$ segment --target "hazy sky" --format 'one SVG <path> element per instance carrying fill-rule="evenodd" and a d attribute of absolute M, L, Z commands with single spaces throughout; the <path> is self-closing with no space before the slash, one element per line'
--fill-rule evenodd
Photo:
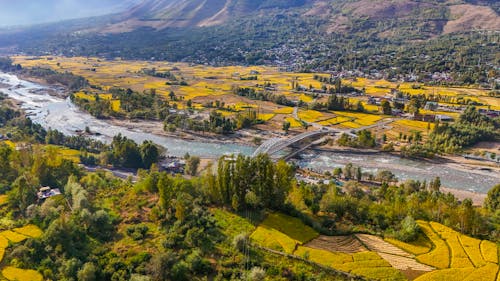
<path fill-rule="evenodd" d="M 86 17 L 100 15 L 121 11 L 129 7 L 135 2 L 139 2 L 141 0 L 0 0 L 0 26 L 8 26 L 25 25 L 37 23 L 52 22 L 67 19 Z"/>

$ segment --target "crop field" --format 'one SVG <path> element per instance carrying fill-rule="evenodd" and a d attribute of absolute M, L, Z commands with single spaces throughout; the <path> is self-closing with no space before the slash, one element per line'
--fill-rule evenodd
<path fill-rule="evenodd" d="M 227 117 L 233 117 L 242 109 L 238 104 L 246 104 L 258 109 L 260 119 L 266 123 L 265 129 L 280 131 L 284 120 L 290 122 L 293 130 L 298 131 L 305 130 L 298 120 L 294 120 L 292 107 L 282 107 L 269 101 L 253 100 L 233 93 L 233 87 L 244 87 L 284 96 L 292 102 L 302 102 L 308 105 L 318 102 L 325 103 L 328 97 L 309 93 L 309 89 L 320 89 L 325 86 L 330 87 L 314 79 L 315 75 L 329 77 L 326 73 L 294 73 L 280 71 L 277 67 L 263 66 L 236 66 L 216 67 L 178 63 L 150 61 L 141 61 L 107 60 L 98 58 L 74 57 L 73 58 L 44 56 L 40 57 L 16 56 L 13 61 L 26 68 L 35 67 L 43 67 L 63 72 L 67 71 L 86 78 L 92 86 L 75 93 L 75 97 L 94 101 L 97 94 L 101 99 L 109 100 L 111 111 L 121 112 L 120 100 L 114 99 L 108 92 L 112 87 L 129 88 L 139 92 L 155 89 L 157 94 L 168 100 L 170 104 L 182 110 L 187 108 L 187 102 L 191 101 L 192 107 L 199 111 L 214 110 L 203 106 L 210 102 L 223 101 L 226 108 L 236 109 L 223 113 Z M 365 90 L 366 94 L 380 97 L 389 95 L 392 91 L 397 90 L 411 94 L 439 95 L 452 97 L 451 102 L 467 99 L 483 103 L 495 109 L 500 109 L 500 102 L 498 98 L 489 97 L 487 91 L 479 89 L 461 88 L 429 87 L 412 83 L 398 83 L 382 80 L 371 80 L 363 78 L 342 80 L 343 85 L 351 85 L 358 89 Z M 366 113 L 348 112 L 320 112 L 301 107 L 298 118 L 307 122 L 315 122 L 325 126 L 354 129 L 372 125 L 387 117 L 380 113 L 380 106 L 367 104 L 367 96 L 349 98 L 352 103 L 362 102 Z M 404 120 L 396 124 L 384 133 L 394 140 L 401 132 L 406 134 L 414 130 L 422 131 L 425 138 L 427 125 Z M 445 114 L 457 119 L 459 113 L 451 112 L 432 112 L 421 109 L 422 114 Z M 162 78 L 147 73 L 153 69 L 158 73 L 170 73 L 171 77 Z M 177 99 L 173 102 L 169 97 L 169 92 L 174 92 Z M 296 90 L 297 85 L 301 86 L 302 90 Z M 276 118 L 272 114 L 281 115 Z"/>
<path fill-rule="evenodd" d="M 496 281 L 496 277 L 499 270 L 498 261 L 498 249 L 496 244 L 488 241 L 483 241 L 460 234 L 452 229 L 438 223 L 432 222 L 417 221 L 423 233 L 416 241 L 408 243 L 389 238 L 383 239 L 377 236 L 365 234 L 358 234 L 351 236 L 319 236 L 303 224 L 300 220 L 276 213 L 269 216 L 251 235 L 252 240 L 260 245 L 288 253 L 339 270 L 377 280 L 405 280 L 409 278 L 413 280 L 475 280 Z"/>
<path fill-rule="evenodd" d="M 456 231 L 439 223 L 418 221 L 419 225 L 426 235 L 431 241 L 433 245 L 431 252 L 417 256 L 417 261 L 441 268 L 441 270 L 437 270 L 423 275 L 415 280 L 489 280 L 494 281 L 499 270 L 498 261 L 498 249 L 496 244 L 492 242 L 484 240 L 483 241 L 463 235 Z M 445 260 L 450 264 L 445 267 L 443 262 L 438 261 Z"/>
<path fill-rule="evenodd" d="M 2 261 L 6 250 L 11 244 L 15 244 L 21 242 L 25 240 L 29 237 L 33 238 L 37 238 L 41 236 L 42 232 L 37 226 L 33 225 L 27 225 L 22 227 L 6 230 L 0 232 L 0 261 Z M 35 270 L 21 269 L 10 266 L 8 266 L 1 269 L 1 275 L 6 279 L 12 281 L 42 281 L 43 279 L 42 275 Z"/>
<path fill-rule="evenodd" d="M 21 269 L 8 266 L 10 267 L 5 267 L 1 272 L 2 274 L 7 280 L 12 281 L 41 281 L 43 280 L 43 276 L 41 274 L 34 270 L 29 270 Z"/>
<path fill-rule="evenodd" d="M 261 226 L 264 226 L 275 229 L 281 232 L 302 244 L 303 244 L 315 238 L 319 235 L 316 231 L 308 226 L 304 225 L 300 219 L 291 217 L 280 213 L 273 213 L 268 215 L 266 219 L 262 222 Z"/>
<path fill-rule="evenodd" d="M 383 239 L 386 241 L 405 251 L 414 255 L 421 255 L 427 253 L 431 250 L 432 246 L 431 242 L 423 235 L 420 235 L 416 241 L 406 243 L 395 239 L 389 238 Z"/>
<path fill-rule="evenodd" d="M 350 254 L 367 251 L 366 247 L 363 246 L 359 240 L 352 236 L 324 236 L 322 235 L 317 238 L 311 241 L 304 245 L 305 246 L 311 248 L 330 251 L 346 253 Z"/>

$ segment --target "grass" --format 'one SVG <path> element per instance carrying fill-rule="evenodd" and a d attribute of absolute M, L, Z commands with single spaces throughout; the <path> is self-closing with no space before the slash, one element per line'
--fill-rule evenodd
<path fill-rule="evenodd" d="M 40 237 L 43 233 L 41 229 L 34 225 L 30 224 L 19 228 L 17 228 L 13 229 L 13 231 L 18 233 L 29 237 L 36 238 Z"/>
<path fill-rule="evenodd" d="M 432 245 L 428 239 L 426 239 L 424 235 L 419 235 L 418 239 L 415 241 L 406 243 L 392 238 L 385 238 L 384 240 L 398 247 L 412 254 L 417 255 L 421 255 L 427 253 L 431 250 L 432 246 Z"/>
<path fill-rule="evenodd" d="M 253 231 L 255 227 L 250 221 L 235 214 L 221 209 L 216 208 L 209 210 L 214 216 L 218 224 L 221 228 L 224 234 L 233 237 L 242 233 L 249 233 Z"/>
<path fill-rule="evenodd" d="M 43 277 L 40 273 L 36 272 L 38 271 L 21 269 L 9 266 L 7 267 L 6 267 L 2 270 L 2 274 L 7 280 L 12 281 L 43 281 Z"/>
<path fill-rule="evenodd" d="M 6 238 L 10 241 L 14 243 L 18 243 L 28 238 L 24 235 L 14 232 L 10 230 L 6 230 L 1 232 L 0 231 L 0 235 Z"/>
<path fill-rule="evenodd" d="M 310 227 L 305 225 L 300 219 L 292 217 L 279 213 L 272 213 L 267 216 L 267 218 L 262 222 L 261 226 L 263 226 L 275 229 L 281 232 L 302 244 L 307 242 L 315 238 L 320 234 Z"/>
<path fill-rule="evenodd" d="M 417 256 L 417 261 L 441 269 L 448 268 L 450 264 L 450 255 L 448 247 L 445 242 L 438 236 L 427 222 L 418 221 L 419 226 L 425 234 L 430 240 L 433 243 L 434 247 L 430 252 L 422 255 Z"/>

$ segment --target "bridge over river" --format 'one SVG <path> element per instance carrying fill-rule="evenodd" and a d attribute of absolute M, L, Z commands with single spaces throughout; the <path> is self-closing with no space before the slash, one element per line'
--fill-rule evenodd
<path fill-rule="evenodd" d="M 326 135 L 337 135 L 346 134 L 352 137 L 357 137 L 356 133 L 363 130 L 384 126 L 395 121 L 392 119 L 390 119 L 376 124 L 355 129 L 337 129 L 325 127 L 312 131 L 308 131 L 292 137 L 290 138 L 272 138 L 268 140 L 263 143 L 257 148 L 253 154 L 254 157 L 260 154 L 265 153 L 271 156 L 272 155 L 277 153 L 282 150 L 295 144 L 307 140 L 313 142 Z"/>

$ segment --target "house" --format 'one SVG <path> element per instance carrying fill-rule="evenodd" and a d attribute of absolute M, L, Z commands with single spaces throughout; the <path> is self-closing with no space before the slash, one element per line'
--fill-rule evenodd
<path fill-rule="evenodd" d="M 41 187 L 37 193 L 37 196 L 40 201 L 44 200 L 51 197 L 62 194 L 60 190 L 57 188 L 52 189 L 49 187 Z"/>
<path fill-rule="evenodd" d="M 454 120 L 451 116 L 439 114 L 435 116 L 435 119 L 443 122 L 452 122 Z"/>

